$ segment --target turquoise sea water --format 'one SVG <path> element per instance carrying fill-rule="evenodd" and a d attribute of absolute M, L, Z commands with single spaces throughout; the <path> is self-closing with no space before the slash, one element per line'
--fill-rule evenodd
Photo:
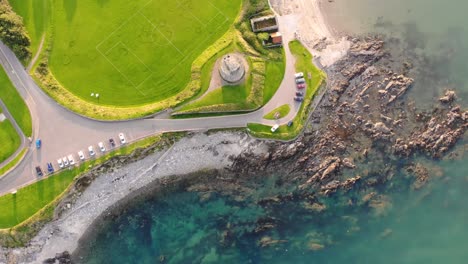
<path fill-rule="evenodd" d="M 281 203 L 262 204 L 257 200 L 287 192 L 274 184 L 274 176 L 270 176 L 253 197 L 242 201 L 214 193 L 210 195 L 185 192 L 175 192 L 166 196 L 149 198 L 145 201 L 134 204 L 119 216 L 93 232 L 94 236 L 81 243 L 82 248 L 75 257 L 82 263 L 318 263 L 468 263 L 468 158 L 466 140 L 459 143 L 457 152 L 461 153 L 459 159 L 434 161 L 421 158 L 420 162 L 429 166 L 431 178 L 430 183 L 420 190 L 412 190 L 410 181 L 404 172 L 397 172 L 391 182 L 376 189 L 382 196 L 382 203 L 373 208 L 358 203 L 363 198 L 352 192 L 333 196 L 321 201 L 326 208 L 321 214 L 304 208 L 303 203 L 306 199 L 293 197 Z M 426 61 L 413 73 L 417 83 L 409 95 L 422 108 L 433 105 L 444 89 L 451 86 L 457 90 L 460 103 L 466 107 L 468 96 L 468 16 L 464 15 L 468 7 L 468 1 L 454 0 L 336 0 L 331 3 L 325 0 L 325 7 L 337 30 L 360 34 L 379 32 L 394 38 L 388 45 L 397 40 L 405 49 L 399 52 L 411 55 L 413 60 L 424 57 Z M 255 233 L 258 221 L 275 224 L 275 228 Z M 349 202 L 358 206 L 348 206 Z"/>

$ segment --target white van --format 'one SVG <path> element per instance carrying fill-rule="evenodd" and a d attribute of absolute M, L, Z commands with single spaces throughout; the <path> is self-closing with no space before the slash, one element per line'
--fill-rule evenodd
<path fill-rule="evenodd" d="M 274 124 L 276 125 L 272 126 L 271 131 L 273 134 L 279 127 L 279 125 L 278 124 Z"/>

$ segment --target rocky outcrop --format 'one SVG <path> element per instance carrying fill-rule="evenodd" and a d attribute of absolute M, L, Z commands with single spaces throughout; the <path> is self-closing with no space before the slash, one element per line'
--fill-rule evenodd
<path fill-rule="evenodd" d="M 428 169 L 423 166 L 419 163 L 412 165 L 407 168 L 407 172 L 414 175 L 415 179 L 412 185 L 413 190 L 414 189 L 420 189 L 428 182 L 429 178 L 429 174 Z"/>
<path fill-rule="evenodd" d="M 421 129 L 412 133 L 407 140 L 397 139 L 394 149 L 396 153 L 404 156 L 408 156 L 412 154 L 416 151 L 421 151 L 435 158 L 439 158 L 451 148 L 465 133 L 468 127 L 468 111 L 462 112 L 459 106 L 457 106 L 447 111 L 443 111 L 438 115 L 432 116 Z"/>
<path fill-rule="evenodd" d="M 455 91 L 452 90 L 448 90 L 443 97 L 440 97 L 439 100 L 442 103 L 447 104 L 451 103 L 456 100 L 456 95 Z"/>
<path fill-rule="evenodd" d="M 407 91 L 413 84 L 414 80 L 403 75 L 398 75 L 394 74 L 391 78 L 385 78 L 382 86 L 386 87 L 382 90 L 379 90 L 380 100 L 388 105 L 394 102 L 407 92 Z"/>
<path fill-rule="evenodd" d="M 65 251 L 61 253 L 57 253 L 55 257 L 54 258 L 50 258 L 43 261 L 44 264 L 68 264 L 72 263 L 71 256 L 69 252 L 67 251 Z"/>
<path fill-rule="evenodd" d="M 337 157 L 328 157 L 322 162 L 321 162 L 318 168 L 315 173 L 310 179 L 306 181 L 306 185 L 302 186 L 303 187 L 311 183 L 318 181 L 318 180 L 323 181 L 333 174 L 334 173 L 340 168 L 341 163 L 341 159 Z M 314 168 L 310 168 L 310 170 L 315 170 Z"/>

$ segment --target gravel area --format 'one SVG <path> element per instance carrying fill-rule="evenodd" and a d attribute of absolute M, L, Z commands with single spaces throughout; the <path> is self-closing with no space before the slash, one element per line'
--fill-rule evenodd
<path fill-rule="evenodd" d="M 167 150 L 155 153 L 141 160 L 127 165 L 122 168 L 110 173 L 105 173 L 97 178 L 68 210 L 58 219 L 46 225 L 26 248 L 9 249 L 0 249 L 0 263 L 40 263 L 47 258 L 54 257 L 56 253 L 66 251 L 72 252 L 77 247 L 79 238 L 84 234 L 86 230 L 100 214 L 117 202 L 141 188 L 152 183 L 155 179 L 172 175 L 181 175 L 207 169 L 221 169 L 231 165 L 232 161 L 230 157 L 235 156 L 246 150 L 253 150 L 257 152 L 267 152 L 267 145 L 261 141 L 256 140 L 241 132 L 219 132 L 214 134 L 197 134 L 182 139 Z"/>

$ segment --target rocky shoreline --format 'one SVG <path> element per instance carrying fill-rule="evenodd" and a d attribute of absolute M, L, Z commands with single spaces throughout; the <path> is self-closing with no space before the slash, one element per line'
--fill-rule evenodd
<path fill-rule="evenodd" d="M 447 155 L 464 135 L 468 127 L 468 112 L 457 105 L 453 91 L 447 91 L 440 99 L 433 111 L 419 112 L 405 95 L 415 81 L 409 76 L 412 66 L 405 62 L 393 69 L 389 63 L 391 56 L 387 53 L 384 42 L 378 38 L 348 38 L 352 45 L 349 54 L 327 70 L 330 82 L 322 102 L 311 117 L 310 127 L 297 141 L 286 143 L 270 142 L 262 144 L 263 152 L 252 148 L 242 150 L 238 155 L 232 156 L 232 163 L 223 169 L 200 176 L 176 178 L 170 184 L 180 191 L 198 193 L 201 201 L 214 192 L 238 202 L 256 203 L 272 216 L 258 218 L 255 222 L 242 224 L 251 226 L 249 232 L 257 237 L 259 248 L 273 247 L 288 241 L 274 238 L 268 234 L 284 223 L 274 217 L 275 207 L 290 203 L 298 204 L 312 216 L 319 216 L 328 211 L 323 199 L 334 196 L 339 196 L 351 191 L 358 194 L 359 199 L 349 199 L 346 206 L 360 208 L 369 208 L 375 216 L 385 215 L 393 202 L 378 188 L 386 184 L 401 181 L 394 175 L 408 175 L 402 184 L 416 190 L 422 189 L 430 181 L 442 176 L 442 171 L 435 166 L 420 162 L 418 158 L 435 159 L 453 155 Z M 118 216 L 121 211 L 135 203 L 129 200 L 119 203 L 119 209 L 110 210 L 96 221 L 94 228 Z M 311 237 L 308 247 L 313 251 L 322 249 L 331 244 L 328 234 L 318 233 Z M 264 184 L 266 178 L 274 178 L 276 187 L 281 191 L 266 197 L 256 193 Z M 220 238 L 220 244 L 232 245 L 236 227 L 228 226 Z M 360 230 L 354 220 L 349 219 L 352 225 L 350 230 Z M 392 230 L 386 230 L 381 237 L 387 237 Z M 151 191 L 139 197 L 154 196 Z"/>

